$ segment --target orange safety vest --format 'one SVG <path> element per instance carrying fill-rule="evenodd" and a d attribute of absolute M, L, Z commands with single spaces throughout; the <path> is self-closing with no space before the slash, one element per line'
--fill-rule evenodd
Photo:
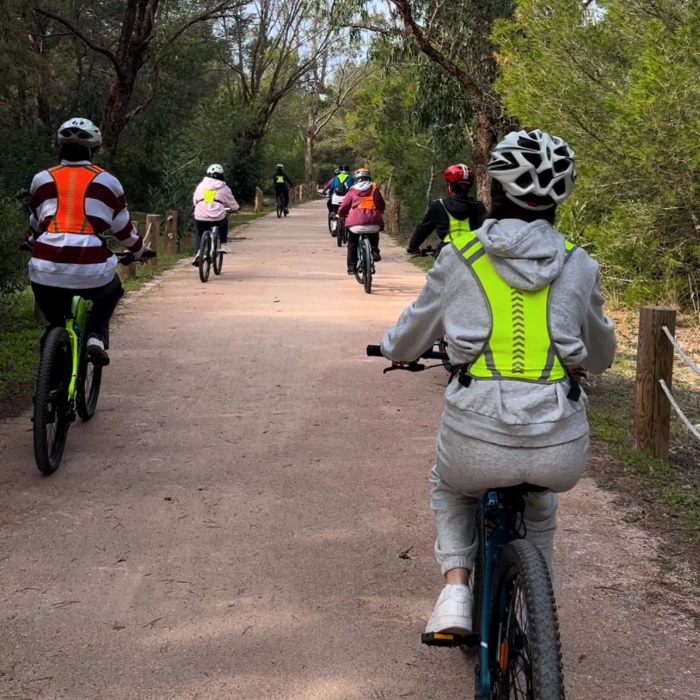
<path fill-rule="evenodd" d="M 48 169 L 56 185 L 57 197 L 57 210 L 50 223 L 47 230 L 51 232 L 62 233 L 94 234 L 95 232 L 87 217 L 85 209 L 85 202 L 88 185 L 104 170 L 94 165 L 61 165 Z"/>
<path fill-rule="evenodd" d="M 376 204 L 374 200 L 374 194 L 376 190 L 376 186 L 373 184 L 367 194 L 363 195 L 361 199 L 356 208 L 360 209 L 369 210 L 377 210 Z"/>

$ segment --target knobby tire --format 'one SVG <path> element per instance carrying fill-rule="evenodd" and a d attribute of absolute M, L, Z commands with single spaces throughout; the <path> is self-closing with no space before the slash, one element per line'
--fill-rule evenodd
<path fill-rule="evenodd" d="M 370 243 L 368 238 L 362 238 L 364 271 L 363 272 L 363 284 L 365 293 L 370 294 L 372 287 L 372 264 L 373 266 L 372 257 L 372 252 Z"/>
<path fill-rule="evenodd" d="M 86 327 L 83 331 L 81 338 L 76 406 L 77 413 L 83 422 L 89 421 L 95 413 L 101 386 L 103 367 L 94 365 L 88 361 L 87 348 L 87 340 L 92 302 L 89 303 L 86 319 Z"/>
<path fill-rule="evenodd" d="M 33 431 L 34 450 L 37 466 L 43 474 L 51 474 L 59 467 L 65 446 L 70 422 L 68 415 L 68 391 L 72 368 L 71 346 L 68 333 L 65 328 L 57 327 L 50 330 L 46 336 L 41 356 L 35 396 Z"/>
<path fill-rule="evenodd" d="M 211 266 L 211 238 L 209 233 L 205 232 L 202 236 L 200 247 L 200 254 L 199 275 L 201 283 L 206 283 L 209 278 Z"/>
<path fill-rule="evenodd" d="M 544 557 L 537 547 L 527 540 L 515 540 L 507 545 L 500 556 L 495 577 L 492 610 L 490 648 L 492 656 L 492 698 L 500 700 L 565 700 L 559 626 L 553 590 Z M 504 641 L 508 650 L 505 670 L 499 662 L 497 654 L 502 653 Z"/>

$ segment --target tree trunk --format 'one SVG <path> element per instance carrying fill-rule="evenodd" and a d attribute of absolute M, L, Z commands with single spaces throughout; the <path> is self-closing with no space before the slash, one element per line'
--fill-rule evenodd
<path fill-rule="evenodd" d="M 128 121 L 128 108 L 134 87 L 135 75 L 123 78 L 115 77 L 110 87 L 105 106 L 102 123 L 102 152 L 105 157 L 107 165 L 110 166 L 116 154 L 119 138 Z"/>
<path fill-rule="evenodd" d="M 305 140 L 305 181 L 310 183 L 314 181 L 314 164 L 313 160 L 314 154 L 315 138 L 313 134 L 307 133 Z"/>
<path fill-rule="evenodd" d="M 477 114 L 477 124 L 472 145 L 474 164 L 477 182 L 477 198 L 483 202 L 488 211 L 492 200 L 492 182 L 488 174 L 488 165 L 491 153 L 497 142 L 497 125 L 483 107 Z"/>

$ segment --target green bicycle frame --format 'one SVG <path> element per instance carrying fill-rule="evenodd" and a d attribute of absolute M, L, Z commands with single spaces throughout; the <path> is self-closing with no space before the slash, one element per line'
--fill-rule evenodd
<path fill-rule="evenodd" d="M 79 361 L 80 345 L 78 335 L 76 331 L 76 324 L 81 333 L 85 332 L 85 328 L 87 315 L 87 304 L 86 300 L 76 295 L 72 300 L 71 317 L 66 320 L 65 327 L 68 333 L 70 339 L 72 355 L 72 373 L 68 393 L 68 400 L 74 400 L 77 392 L 77 386 L 79 367 Z"/>

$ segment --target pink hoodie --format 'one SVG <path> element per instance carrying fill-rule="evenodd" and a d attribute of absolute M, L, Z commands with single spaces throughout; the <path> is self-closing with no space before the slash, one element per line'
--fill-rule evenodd
<path fill-rule="evenodd" d="M 385 209 L 385 201 L 378 187 L 371 182 L 361 181 L 353 185 L 345 196 L 338 212 L 339 217 L 345 219 L 345 223 L 348 228 L 355 226 L 384 226 L 383 213 Z M 371 196 L 372 202 L 362 201 Z"/>
<path fill-rule="evenodd" d="M 231 190 L 224 181 L 209 177 L 205 177 L 196 189 L 193 198 L 193 202 L 195 206 L 195 219 L 199 221 L 214 222 L 224 219 L 226 215 L 225 208 L 229 208 L 233 211 L 238 211 L 240 207 L 234 197 Z"/>

